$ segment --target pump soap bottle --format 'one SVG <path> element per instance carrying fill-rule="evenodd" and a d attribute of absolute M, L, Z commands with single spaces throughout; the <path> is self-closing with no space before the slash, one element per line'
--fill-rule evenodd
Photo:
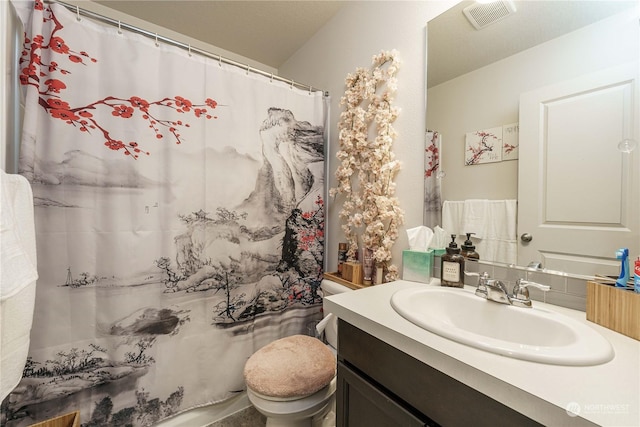
<path fill-rule="evenodd" d="M 441 260 L 441 284 L 442 286 L 463 288 L 464 284 L 464 267 L 465 261 L 464 257 L 460 254 L 460 250 L 455 242 L 456 235 L 452 234 L 452 241 L 446 249 L 446 254 L 442 255 Z"/>
<path fill-rule="evenodd" d="M 475 246 L 471 240 L 471 235 L 476 233 L 466 233 L 467 239 L 461 247 L 461 255 L 467 260 L 475 261 L 479 260 L 480 256 L 475 250 Z"/>

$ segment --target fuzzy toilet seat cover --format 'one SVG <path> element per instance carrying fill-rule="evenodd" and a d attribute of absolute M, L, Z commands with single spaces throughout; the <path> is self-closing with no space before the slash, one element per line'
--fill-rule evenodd
<path fill-rule="evenodd" d="M 261 395 L 280 398 L 304 397 L 313 394 L 329 384 L 336 374 L 336 359 L 332 352 L 318 339 L 303 335 L 295 335 L 277 340 L 260 349 L 249 358 L 244 367 L 244 376 L 247 386 Z"/>

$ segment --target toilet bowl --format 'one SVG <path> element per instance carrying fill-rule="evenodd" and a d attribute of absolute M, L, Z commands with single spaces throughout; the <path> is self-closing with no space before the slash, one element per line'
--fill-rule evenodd
<path fill-rule="evenodd" d="M 289 399 L 279 399 L 276 397 L 262 395 L 247 387 L 247 396 L 254 407 L 267 418 L 266 427 L 335 427 L 335 393 L 337 381 L 335 376 L 329 384 L 316 393 L 306 397 L 293 397 Z"/>
<path fill-rule="evenodd" d="M 336 375 L 337 319 L 327 312 L 323 323 L 327 345 L 315 338 L 300 335 L 279 339 L 257 351 L 246 363 L 244 372 L 248 398 L 254 407 L 267 418 L 266 427 L 335 427 L 335 393 L 337 381 Z M 349 291 L 351 289 L 324 279 L 321 286 L 325 297 L 334 294 Z M 314 371 L 309 370 L 309 366 L 314 366 Z"/>

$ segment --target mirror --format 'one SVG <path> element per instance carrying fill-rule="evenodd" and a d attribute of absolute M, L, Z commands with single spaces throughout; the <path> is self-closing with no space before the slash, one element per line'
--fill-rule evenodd
<path fill-rule="evenodd" d="M 459 201 L 470 199 L 518 199 L 519 208 L 523 205 L 518 186 L 531 177 L 519 176 L 518 159 L 465 166 L 466 155 L 465 140 L 467 133 L 519 123 L 519 101 L 522 94 L 612 66 L 638 60 L 638 2 L 631 1 L 514 1 L 516 12 L 477 31 L 462 11 L 476 2 L 464 1 L 427 23 L 427 127 L 441 134 L 440 168 L 444 174 L 440 182 L 442 200 Z M 614 251 L 598 270 L 600 274 L 617 275 L 620 269 Z M 550 269 L 571 273 L 592 275 L 568 263 Z M 524 231 L 518 229 L 518 253 L 524 244 L 519 238 Z M 517 262 L 525 267 L 532 260 Z M 637 140 L 637 124 L 633 131 Z M 635 164 L 640 156 L 634 153 Z M 633 256 L 640 255 L 632 250 Z"/>

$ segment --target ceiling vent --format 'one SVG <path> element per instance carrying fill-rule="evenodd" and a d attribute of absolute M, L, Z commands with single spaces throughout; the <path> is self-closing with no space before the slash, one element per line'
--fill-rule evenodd
<path fill-rule="evenodd" d="M 516 9 L 512 0 L 502 0 L 500 1 L 492 1 L 494 2 L 484 4 L 477 2 L 463 9 L 463 12 L 471 24 L 478 30 L 482 29 L 515 13 Z"/>

